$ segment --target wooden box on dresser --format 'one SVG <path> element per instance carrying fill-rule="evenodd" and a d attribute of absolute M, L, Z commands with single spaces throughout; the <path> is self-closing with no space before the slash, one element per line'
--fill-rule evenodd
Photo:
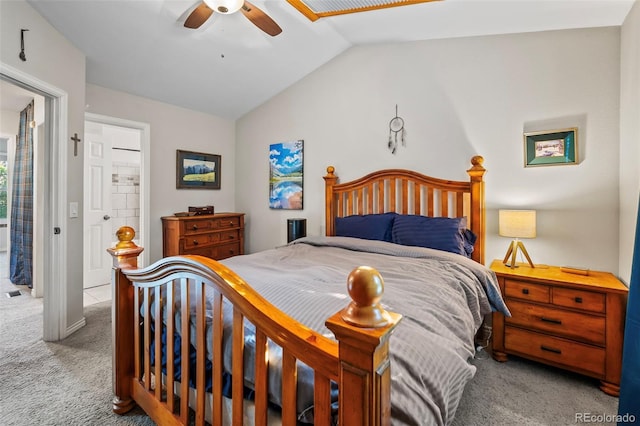
<path fill-rule="evenodd" d="M 219 260 L 233 256 L 244 254 L 244 213 L 219 213 L 218 214 L 181 217 L 172 216 L 162 217 L 163 229 L 163 257 L 178 255 L 200 255 Z"/>
<path fill-rule="evenodd" d="M 546 266 L 532 268 L 524 263 L 514 269 L 505 265 L 499 260 L 495 260 L 490 267 L 496 274 L 507 305 L 512 315 L 510 318 L 498 313 L 493 314 L 492 356 L 498 361 L 507 361 L 507 354 L 512 354 L 600 379 L 600 389 L 610 395 L 619 396 L 625 314 L 628 288 L 610 273 L 591 271 L 586 275 L 563 272 L 560 267 Z"/>

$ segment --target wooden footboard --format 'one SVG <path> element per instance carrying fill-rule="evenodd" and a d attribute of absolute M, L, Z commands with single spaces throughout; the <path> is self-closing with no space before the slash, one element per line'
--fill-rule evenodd
<path fill-rule="evenodd" d="M 382 279 L 376 271 L 365 267 L 355 269 L 346 279 L 352 300 L 349 306 L 327 319 L 326 325 L 335 335 L 337 343 L 299 323 L 273 306 L 231 270 L 217 261 L 199 256 L 181 256 L 166 258 L 144 269 L 137 269 L 137 257 L 143 250 L 132 242 L 134 230 L 124 226 L 117 232 L 119 243 L 108 252 L 113 256 L 113 410 L 120 414 L 127 412 L 137 403 L 158 424 L 223 424 L 224 338 L 223 334 L 225 313 L 232 325 L 230 375 L 233 424 L 242 424 L 245 400 L 243 394 L 247 386 L 245 346 L 245 323 L 255 326 L 255 349 L 253 382 L 248 384 L 254 391 L 256 425 L 266 425 L 269 406 L 269 346 L 275 344 L 282 349 L 282 389 L 280 413 L 283 425 L 297 425 L 297 360 L 312 368 L 314 373 L 313 395 L 314 421 L 315 425 L 327 425 L 332 423 L 331 392 L 333 382 L 338 387 L 338 420 L 341 425 L 382 425 L 390 423 L 390 394 L 389 337 L 402 316 L 384 311 L 379 304 L 383 289 Z M 182 342 L 179 348 L 173 346 L 178 334 Z M 208 373 L 206 366 L 209 359 L 212 366 Z M 209 393 L 206 389 L 206 382 L 211 382 Z"/>

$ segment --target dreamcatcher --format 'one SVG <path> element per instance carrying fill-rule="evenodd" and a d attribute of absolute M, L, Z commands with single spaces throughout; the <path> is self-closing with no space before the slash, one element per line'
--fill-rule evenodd
<path fill-rule="evenodd" d="M 404 128 L 404 120 L 398 116 L 398 108 L 396 104 L 396 114 L 394 118 L 390 121 L 389 126 L 390 131 L 389 134 L 388 147 L 392 154 L 395 154 L 398 147 L 398 141 L 399 139 L 402 146 L 406 146 L 406 142 L 405 137 L 406 132 Z"/>

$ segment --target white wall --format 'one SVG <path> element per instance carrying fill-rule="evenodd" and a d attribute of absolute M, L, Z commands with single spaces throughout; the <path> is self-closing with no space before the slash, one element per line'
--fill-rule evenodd
<path fill-rule="evenodd" d="M 634 239 L 636 226 L 638 205 L 640 194 L 640 2 L 636 1 L 621 30 L 621 67 L 620 108 L 621 112 L 620 123 L 620 254 L 619 270 L 621 278 L 626 282 L 630 283 Z"/>
<path fill-rule="evenodd" d="M 85 95 L 85 56 L 48 23 L 24 0 L 16 1 L 0 1 L 0 58 L 3 63 L 21 72 L 66 92 L 68 96 L 68 119 L 66 125 L 69 133 L 83 135 Z M 66 236 L 67 248 L 66 282 L 59 285 L 66 286 L 66 321 L 69 329 L 74 329 L 75 325 L 83 323 L 82 266 L 76 259 L 81 259 L 83 251 L 82 224 L 81 219 L 60 218 L 59 225 Z M 67 150 L 67 182 L 66 193 L 68 201 L 77 201 L 82 206 L 83 194 L 82 188 L 83 164 L 82 143 L 78 149 L 78 157 L 73 157 L 73 149 Z M 25 41 L 26 62 L 21 61 L 18 56 L 20 43 L 20 31 L 23 27 L 30 30 Z"/>
<path fill-rule="evenodd" d="M 150 176 L 150 247 L 144 248 L 150 251 L 150 261 L 152 262 L 162 257 L 162 229 L 160 217 L 187 210 L 189 206 L 214 205 L 217 212 L 234 211 L 235 178 L 235 167 L 236 157 L 234 148 L 235 130 L 233 121 L 208 114 L 182 108 L 94 85 L 88 84 L 86 88 L 87 112 L 141 122 L 150 123 L 150 141 L 151 167 Z M 222 155 L 222 167 L 221 190 L 176 189 L 176 149 Z"/>
<path fill-rule="evenodd" d="M 497 236 L 497 208 L 532 208 L 538 210 L 538 238 L 525 243 L 535 263 L 579 265 L 618 272 L 618 212 L 620 28 L 600 28 L 364 46 L 349 50 L 237 121 L 236 208 L 248 214 L 248 251 L 254 252 L 286 242 L 286 217 L 308 217 L 307 233 L 314 236 L 323 232 L 324 208 L 324 173 L 327 165 L 335 165 L 338 175 L 345 181 L 379 168 L 407 168 L 450 179 L 465 180 L 470 158 L 477 153 L 485 157 L 488 243 L 486 262 L 503 257 L 509 240 Z M 270 143 L 303 138 L 305 159 L 304 211 L 280 211 L 268 209 L 268 147 Z M 523 168 L 523 131 L 579 126 L 579 165 L 530 168 Z M 407 128 L 407 146 L 393 156 L 387 149 L 390 120 L 395 114 L 395 104 Z"/>

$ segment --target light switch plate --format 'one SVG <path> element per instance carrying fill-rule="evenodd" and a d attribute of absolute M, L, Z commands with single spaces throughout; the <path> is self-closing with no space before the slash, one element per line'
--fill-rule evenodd
<path fill-rule="evenodd" d="M 78 202 L 70 202 L 69 207 L 69 217 L 72 218 L 77 218 L 78 216 Z"/>

